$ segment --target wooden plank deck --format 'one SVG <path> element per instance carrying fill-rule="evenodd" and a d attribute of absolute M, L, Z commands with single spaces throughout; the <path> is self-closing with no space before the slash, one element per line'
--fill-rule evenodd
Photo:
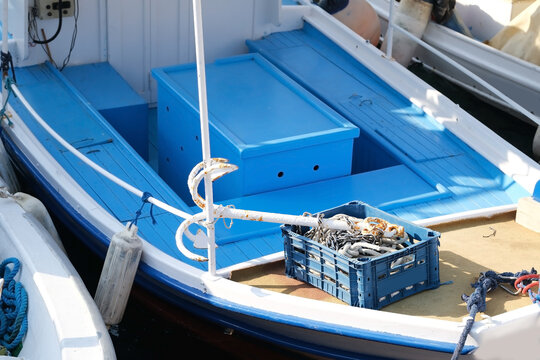
<path fill-rule="evenodd" d="M 436 289 L 425 291 L 401 300 L 382 309 L 384 311 L 455 321 L 459 321 L 468 314 L 465 303 L 460 299 L 463 293 L 470 295 L 474 290 L 470 284 L 476 281 L 480 273 L 489 270 L 500 272 L 518 272 L 522 270 L 530 271 L 532 267 L 540 268 L 540 234 L 523 227 L 515 222 L 515 211 L 486 219 L 482 218 L 439 225 L 429 227 L 440 232 L 440 277 L 441 283 L 452 281 L 452 284 L 442 285 Z M 323 291 L 303 282 L 285 276 L 285 266 L 283 261 L 276 262 L 233 272 L 232 279 L 239 282 L 268 290 L 309 298 L 348 305 Z M 499 287 L 487 295 L 487 309 L 485 314 L 491 316 L 532 304 L 528 296 L 512 296 Z"/>

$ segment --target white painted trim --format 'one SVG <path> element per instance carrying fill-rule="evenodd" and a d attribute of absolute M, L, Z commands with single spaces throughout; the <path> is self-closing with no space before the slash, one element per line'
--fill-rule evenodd
<path fill-rule="evenodd" d="M 0 247 L 2 258 L 15 257 L 21 261 L 21 269 L 17 277 L 28 293 L 28 318 L 29 326 L 20 357 L 36 360 L 46 354 L 47 357 L 66 360 L 71 359 L 116 359 L 114 347 L 98 309 L 80 277 L 66 256 L 54 240 L 34 217 L 24 211 L 12 198 L 0 198 L 0 232 L 4 234 Z"/>

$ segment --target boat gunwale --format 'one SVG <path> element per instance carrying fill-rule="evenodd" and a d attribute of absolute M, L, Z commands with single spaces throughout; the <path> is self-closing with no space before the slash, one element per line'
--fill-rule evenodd
<path fill-rule="evenodd" d="M 53 190 L 58 191 L 58 193 L 73 209 L 77 209 L 77 205 L 78 201 L 84 198 L 83 204 L 88 202 L 87 198 L 91 198 L 65 171 L 52 156 L 43 147 L 18 116 L 13 113 L 13 109 L 9 108 L 13 115 L 12 121 L 17 125 L 24 125 L 24 130 L 20 134 L 18 129 L 5 128 L 5 131 L 16 137 L 19 141 L 16 145 L 20 148 L 22 155 L 27 156 L 31 164 L 39 163 L 40 171 L 50 171 L 49 173 L 43 174 L 45 179 Z M 219 278 L 211 278 L 204 272 L 198 269 L 194 269 L 193 274 L 187 273 L 187 275 L 192 278 L 190 282 L 182 282 L 182 284 L 194 284 L 193 289 L 197 290 L 196 294 L 213 306 L 220 304 L 225 308 L 234 311 L 241 308 L 239 302 L 229 300 L 225 297 L 217 296 L 216 293 L 232 294 L 229 296 L 239 296 L 231 291 L 231 284 L 235 283 L 227 279 Z M 191 266 L 173 258 L 164 260 L 161 252 L 152 246 L 150 249 L 145 249 L 145 254 L 143 254 L 143 262 L 149 266 L 149 269 L 154 270 L 158 273 L 167 276 L 170 271 L 180 275 L 181 271 L 174 267 L 180 263 L 189 268 L 184 270 L 191 272 Z M 83 215 L 91 217 L 93 221 L 100 224 L 99 231 L 106 231 L 110 234 L 122 227 L 120 223 L 109 214 L 100 205 Z M 253 311 L 253 316 L 257 316 L 260 312 L 255 310 L 260 309 L 267 312 L 269 300 L 271 294 L 261 293 L 265 296 L 257 297 L 250 292 L 252 288 L 247 286 L 241 287 L 233 286 L 234 289 L 240 289 L 245 292 L 243 301 L 248 301 L 247 305 L 243 305 L 246 310 Z M 356 320 L 365 320 L 365 315 L 367 314 L 380 322 L 381 313 L 375 310 L 365 309 L 351 310 L 350 307 L 337 307 L 341 305 L 335 304 L 336 306 L 324 305 L 324 309 L 330 308 L 334 310 L 347 308 L 347 312 L 343 314 L 347 321 L 354 322 L 352 318 Z M 455 335 L 461 333 L 461 328 L 453 323 L 450 326 L 447 321 L 437 320 L 432 320 L 428 323 L 447 329 L 449 333 L 448 337 L 454 339 Z M 388 329 L 395 331 L 396 326 L 395 319 L 402 319 L 404 324 L 410 325 L 410 321 L 411 317 L 406 315 L 398 316 L 393 315 L 389 318 L 388 325 Z M 300 306 L 288 310 L 297 315 L 303 311 L 295 312 L 295 310 L 304 310 L 307 304 L 313 305 L 319 303 L 317 300 L 309 300 L 303 301 L 297 301 Z M 63 188 L 57 178 L 59 174 L 62 174 L 61 179 L 65 180 L 69 178 L 70 182 L 69 186 L 78 185 L 73 188 L 71 193 L 68 189 Z M 108 226 L 94 213 L 98 212 L 102 215 L 108 215 L 107 219 Z M 432 333 L 418 336 L 411 339 L 426 341 L 425 335 L 436 336 Z M 286 295 L 278 298 L 290 303 L 291 297 Z M 314 325 L 325 325 L 329 323 L 320 320 Z M 477 331 L 482 324 L 490 325 L 486 322 L 481 322 L 475 328 Z M 389 334 L 382 329 L 374 333 Z M 402 331 L 410 334 L 410 328 L 408 327 Z M 351 312 L 360 314 L 358 317 L 351 316 Z M 32 151 L 31 147 L 37 148 L 39 152 Z M 171 277 L 172 281 L 181 282 L 177 279 Z M 340 333 L 341 327 L 337 327 L 336 332 Z M 420 345 L 417 341 L 413 346 L 417 347 Z M 52 166 L 52 170 L 47 170 L 48 165 Z M 319 318 L 321 313 L 312 315 Z M 40 159 L 44 162 L 36 160 L 36 154 Z M 373 55 L 379 56 L 378 52 L 373 52 Z M 274 314 L 276 313 L 272 313 L 271 319 L 275 319 Z M 35 156 L 32 162 L 29 156 Z M 525 156 L 518 152 L 518 157 Z M 298 317 L 300 320 L 305 319 L 305 317 Z M 305 326 L 304 321 L 299 326 Z M 255 299 L 256 306 L 252 306 Z M 59 194 L 61 189 L 64 194 Z M 457 133 L 456 136 L 462 138 Z M 469 344 L 474 340 L 469 340 Z M 35 169 L 36 174 L 39 171 Z M 438 337 L 442 334 L 438 333 Z M 427 323 L 422 321 L 423 324 Z"/>
<path fill-rule="evenodd" d="M 252 311 L 251 316 L 257 316 L 261 313 L 258 309 L 262 309 L 267 315 L 269 320 L 274 320 L 282 315 L 279 311 L 273 312 L 268 310 L 269 307 L 258 297 L 252 298 L 246 295 L 252 294 L 251 288 L 253 287 L 235 283 L 234 281 L 218 277 L 211 277 L 205 272 L 199 269 L 192 268 L 188 265 L 178 260 L 170 258 L 175 262 L 183 264 L 190 271 L 200 274 L 192 277 L 195 291 L 193 294 L 198 296 L 217 307 L 221 306 L 225 309 L 240 309 Z M 405 343 L 410 339 L 414 347 L 426 348 L 439 351 L 451 351 L 451 347 L 452 342 L 439 342 L 442 348 L 437 345 L 435 348 L 428 344 L 434 344 L 425 338 L 426 334 L 421 335 L 418 337 L 410 336 L 410 329 L 409 327 L 406 332 L 409 336 L 406 336 Z M 171 277 L 160 268 L 164 263 L 160 259 L 154 258 L 155 264 L 152 264 L 152 258 L 147 250 L 142 259 L 148 267 L 147 271 L 154 271 L 158 274 L 163 275 L 178 284 L 189 286 L 186 282 L 181 282 Z M 332 304 L 339 309 L 347 309 L 346 314 L 347 320 L 356 319 L 352 312 L 358 312 L 358 320 L 365 320 L 365 314 L 375 313 L 377 324 L 381 322 L 379 311 L 368 309 L 350 309 L 350 307 L 344 306 L 337 304 Z M 438 324 L 436 333 L 440 336 L 441 326 L 455 335 L 452 338 L 458 335 L 461 329 L 459 324 L 445 320 L 427 319 L 433 325 Z M 292 325 L 304 327 L 309 324 L 314 329 L 321 329 L 321 325 L 328 324 L 327 322 L 319 320 L 305 322 L 309 317 L 297 316 L 302 312 L 294 311 L 293 313 L 298 317 L 298 322 Z M 219 296 L 215 293 L 230 293 L 232 287 L 236 288 L 238 286 L 246 292 L 243 297 L 244 305 L 233 299 Z M 396 322 L 395 320 L 401 318 L 404 324 L 410 323 L 410 318 L 419 319 L 415 316 L 396 314 L 393 313 L 389 323 L 395 331 Z M 498 315 L 488 320 L 479 321 L 473 330 L 473 335 L 476 331 L 479 333 L 490 327 L 491 321 L 499 319 Z M 321 303 L 317 300 L 306 299 L 302 300 L 294 299 L 293 303 L 298 301 L 299 305 L 295 310 L 305 309 L 311 305 Z M 388 335 L 388 329 L 385 330 L 373 331 L 373 326 L 369 326 L 366 334 L 361 334 L 363 339 L 370 334 L 376 338 L 375 333 Z M 336 325 L 329 330 L 336 334 L 342 334 L 347 327 Z M 274 292 L 260 292 L 264 299 L 275 298 Z M 359 336 L 357 328 L 350 326 L 348 330 L 352 333 L 348 336 Z M 291 296 L 287 295 L 281 295 L 287 304 L 291 305 Z M 469 341 L 466 346 L 466 351 L 472 351 L 477 345 L 471 345 Z M 504 317 L 508 321 L 516 320 L 516 318 L 507 313 Z M 520 317 L 530 315 L 531 311 L 520 311 Z M 211 284 L 226 283 L 221 290 Z M 531 305 L 527 309 L 532 309 L 533 313 L 537 311 L 537 306 Z M 328 312 L 328 307 L 332 308 L 332 305 L 324 305 L 324 312 Z M 428 343 L 418 343 L 418 339 L 426 340 Z M 261 306 L 253 307 L 253 301 Z M 155 249 L 156 255 L 160 255 L 159 250 Z M 47 152 L 45 152 L 48 157 L 53 157 Z M 285 320 L 290 319 L 289 316 L 285 316 Z M 178 272 L 178 269 L 168 269 Z M 321 310 L 316 311 L 320 316 Z M 62 168 L 59 168 L 60 171 L 66 171 Z M 389 341 L 387 336 L 384 341 Z M 84 194 L 89 197 L 85 192 L 81 189 Z M 398 339 L 401 337 L 396 333 Z M 357 321 L 352 321 L 352 323 L 357 323 Z M 114 223 L 118 220 L 113 219 Z M 169 266 L 175 266 L 170 263 Z M 513 314 L 519 314 L 514 311 Z M 154 247 L 150 244 L 150 248 Z M 237 291 L 232 291 L 233 294 Z M 28 144 L 28 142 L 23 143 Z"/>
<path fill-rule="evenodd" d="M 453 340 L 458 338 L 461 328 L 455 322 L 433 319 L 421 319 L 421 323 L 429 322 L 432 331 L 426 331 L 423 326 L 419 326 L 420 333 L 416 336 L 411 335 L 410 322 L 410 318 L 419 319 L 408 315 L 392 314 L 384 326 L 380 313 L 376 310 L 349 307 L 338 304 L 321 304 L 319 300 L 304 299 L 268 291 L 252 291 L 253 287 L 237 283 L 228 279 L 209 275 L 206 271 L 201 270 L 163 253 L 143 239 L 144 248 L 141 263 L 145 273 L 154 272 L 160 277 L 155 281 L 161 284 L 175 284 L 176 290 L 195 297 L 210 305 L 263 319 L 296 326 L 307 329 L 323 329 L 330 334 L 346 335 L 352 337 L 394 344 L 435 351 L 452 352 L 454 345 Z M 80 219 L 86 218 L 77 212 L 71 202 L 55 189 L 62 188 L 55 180 L 51 184 L 49 177 L 56 180 L 59 172 L 70 178 L 63 168 L 59 165 L 49 152 L 37 153 L 56 164 L 55 169 L 48 177 L 38 171 L 48 168 L 40 159 L 39 170 L 35 167 L 30 159 L 26 157 L 27 165 L 33 167 L 33 176 L 41 176 L 50 191 L 57 192 L 58 200 L 68 205 Z M 21 148 L 28 150 L 27 144 L 42 146 L 32 133 L 29 139 L 27 132 L 25 141 L 13 144 L 20 147 L 16 151 L 25 157 L 29 156 Z M 112 224 L 116 222 L 116 230 L 123 228 L 122 224 L 98 205 Z M 280 299 L 279 303 L 286 304 L 290 310 L 290 314 L 283 314 L 280 308 L 276 308 L 275 298 Z M 91 197 L 81 188 L 69 197 L 76 202 L 78 197 Z M 100 226 L 91 225 L 106 238 L 103 231 L 108 229 L 112 235 L 113 230 L 102 223 Z M 26 127 L 18 115 L 12 112 L 12 120 L 15 125 Z M 320 318 L 322 313 L 327 317 L 337 314 L 342 313 L 340 323 L 336 322 L 335 315 L 331 321 Z M 469 339 L 466 345 L 465 351 L 471 351 L 477 347 L 473 339 Z M 365 322 L 367 313 L 374 321 L 360 330 L 357 325 Z M 433 340 L 440 337 L 443 330 L 448 333 L 447 341 Z M 395 331 L 397 318 L 404 325 L 400 332 Z M 4 129 L 3 135 L 7 132 L 19 132 L 13 128 Z M 12 135 L 19 139 L 22 134 L 8 134 L 12 142 Z M 291 322 L 291 315 L 295 316 L 296 321 Z M 92 220 L 101 223 L 97 217 Z M 96 213 L 97 208 L 90 213 Z M 392 340 L 399 341 L 395 344 Z M 380 329 L 374 329 L 375 325 Z M 388 335 L 393 333 L 395 337 Z"/>

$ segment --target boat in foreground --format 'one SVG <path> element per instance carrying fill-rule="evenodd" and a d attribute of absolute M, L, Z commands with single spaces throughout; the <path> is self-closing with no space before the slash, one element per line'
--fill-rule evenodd
<path fill-rule="evenodd" d="M 280 1 L 245 1 L 232 3 L 188 1 L 149 1 L 150 12 L 135 5 L 130 14 L 144 17 L 138 21 L 124 17 L 125 9 L 120 3 L 99 1 L 75 2 L 81 18 L 67 18 L 61 31 L 76 23 L 88 46 L 78 50 L 56 39 L 49 44 L 51 59 L 67 50 L 76 66 L 56 67 L 39 48 L 24 48 L 16 54 L 16 83 L 12 84 L 1 138 L 15 163 L 50 209 L 93 251 L 104 257 L 111 238 L 135 223 L 144 248 L 135 281 L 150 293 L 224 326 L 309 355 L 336 358 L 378 357 L 447 359 L 454 351 L 475 358 L 489 358 L 493 342 L 510 346 L 499 340 L 500 331 L 520 335 L 537 325 L 539 308 L 523 295 L 506 298 L 499 288 L 492 295 L 501 299 L 486 319 L 477 319 L 465 341 L 459 344 L 464 327 L 460 320 L 469 313 L 455 284 L 474 283 L 477 271 L 516 272 L 532 269 L 538 256 L 533 248 L 517 253 L 518 238 L 485 245 L 511 247 L 491 250 L 519 260 L 515 265 L 499 259 L 486 263 L 475 239 L 464 239 L 454 246 L 430 226 L 473 218 L 489 223 L 491 216 L 516 212 L 519 199 L 531 197 L 540 178 L 540 166 L 316 5 L 282 5 Z M 397 241 L 390 246 L 372 244 L 372 250 L 391 252 L 375 258 L 345 259 L 347 266 L 374 267 L 355 281 L 351 268 L 327 270 L 328 253 L 339 263 L 343 256 L 320 247 L 319 256 L 307 250 L 321 245 L 303 239 L 297 224 L 316 229 L 350 229 L 344 218 L 328 219 L 332 212 L 348 211 L 355 231 L 371 215 L 395 224 L 372 238 L 390 237 Z M 306 281 L 337 296 L 329 297 L 304 283 L 290 283 L 284 292 L 263 280 L 273 272 L 268 263 L 294 278 L 304 273 Z M 26 28 L 11 35 L 14 52 L 27 37 Z M 22 22 L 28 8 L 11 3 Z M 304 296 L 294 296 L 292 289 L 308 288 Z M 203 48 L 200 12 L 205 15 Z M 392 306 L 407 303 L 413 305 L 402 311 Z M 82 31 L 99 23 L 101 31 Z M 512 310 L 506 302 L 524 301 Z M 41 21 L 35 16 L 35 23 L 52 26 L 56 23 Z M 189 24 L 195 23 L 195 43 Z M 531 241 L 538 240 L 538 233 L 530 232 Z M 327 218 L 308 215 L 326 212 Z M 454 296 L 448 305 L 439 300 Z M 204 180 L 204 192 L 197 189 Z"/>
<path fill-rule="evenodd" d="M 3 355 L 9 355 L 18 359 L 40 359 L 44 357 L 51 359 L 116 359 L 115 351 L 107 329 L 95 304 L 78 274 L 60 245 L 35 215 L 40 213 L 27 211 L 18 203 L 24 203 L 27 208 L 37 209 L 36 200 L 23 193 L 9 194 L 6 190 L 3 185 L 0 200 L 0 253 L 2 257 L 1 270 L 3 278 L 2 301 L 2 347 Z"/>

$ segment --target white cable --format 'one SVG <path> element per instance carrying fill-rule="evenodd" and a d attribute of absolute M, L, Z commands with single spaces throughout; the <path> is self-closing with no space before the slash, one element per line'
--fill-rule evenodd
<path fill-rule="evenodd" d="M 79 159 L 99 173 L 126 190 L 141 198 L 144 193 L 140 190 L 127 183 L 121 179 L 110 173 L 89 159 L 80 152 L 65 140 L 49 126 L 33 108 L 28 102 L 14 83 L 11 87 L 17 97 L 30 113 L 43 128 L 64 147 Z M 175 208 L 159 200 L 149 196 L 148 201 L 149 202 L 160 208 L 184 219 L 190 218 L 192 215 Z"/>

